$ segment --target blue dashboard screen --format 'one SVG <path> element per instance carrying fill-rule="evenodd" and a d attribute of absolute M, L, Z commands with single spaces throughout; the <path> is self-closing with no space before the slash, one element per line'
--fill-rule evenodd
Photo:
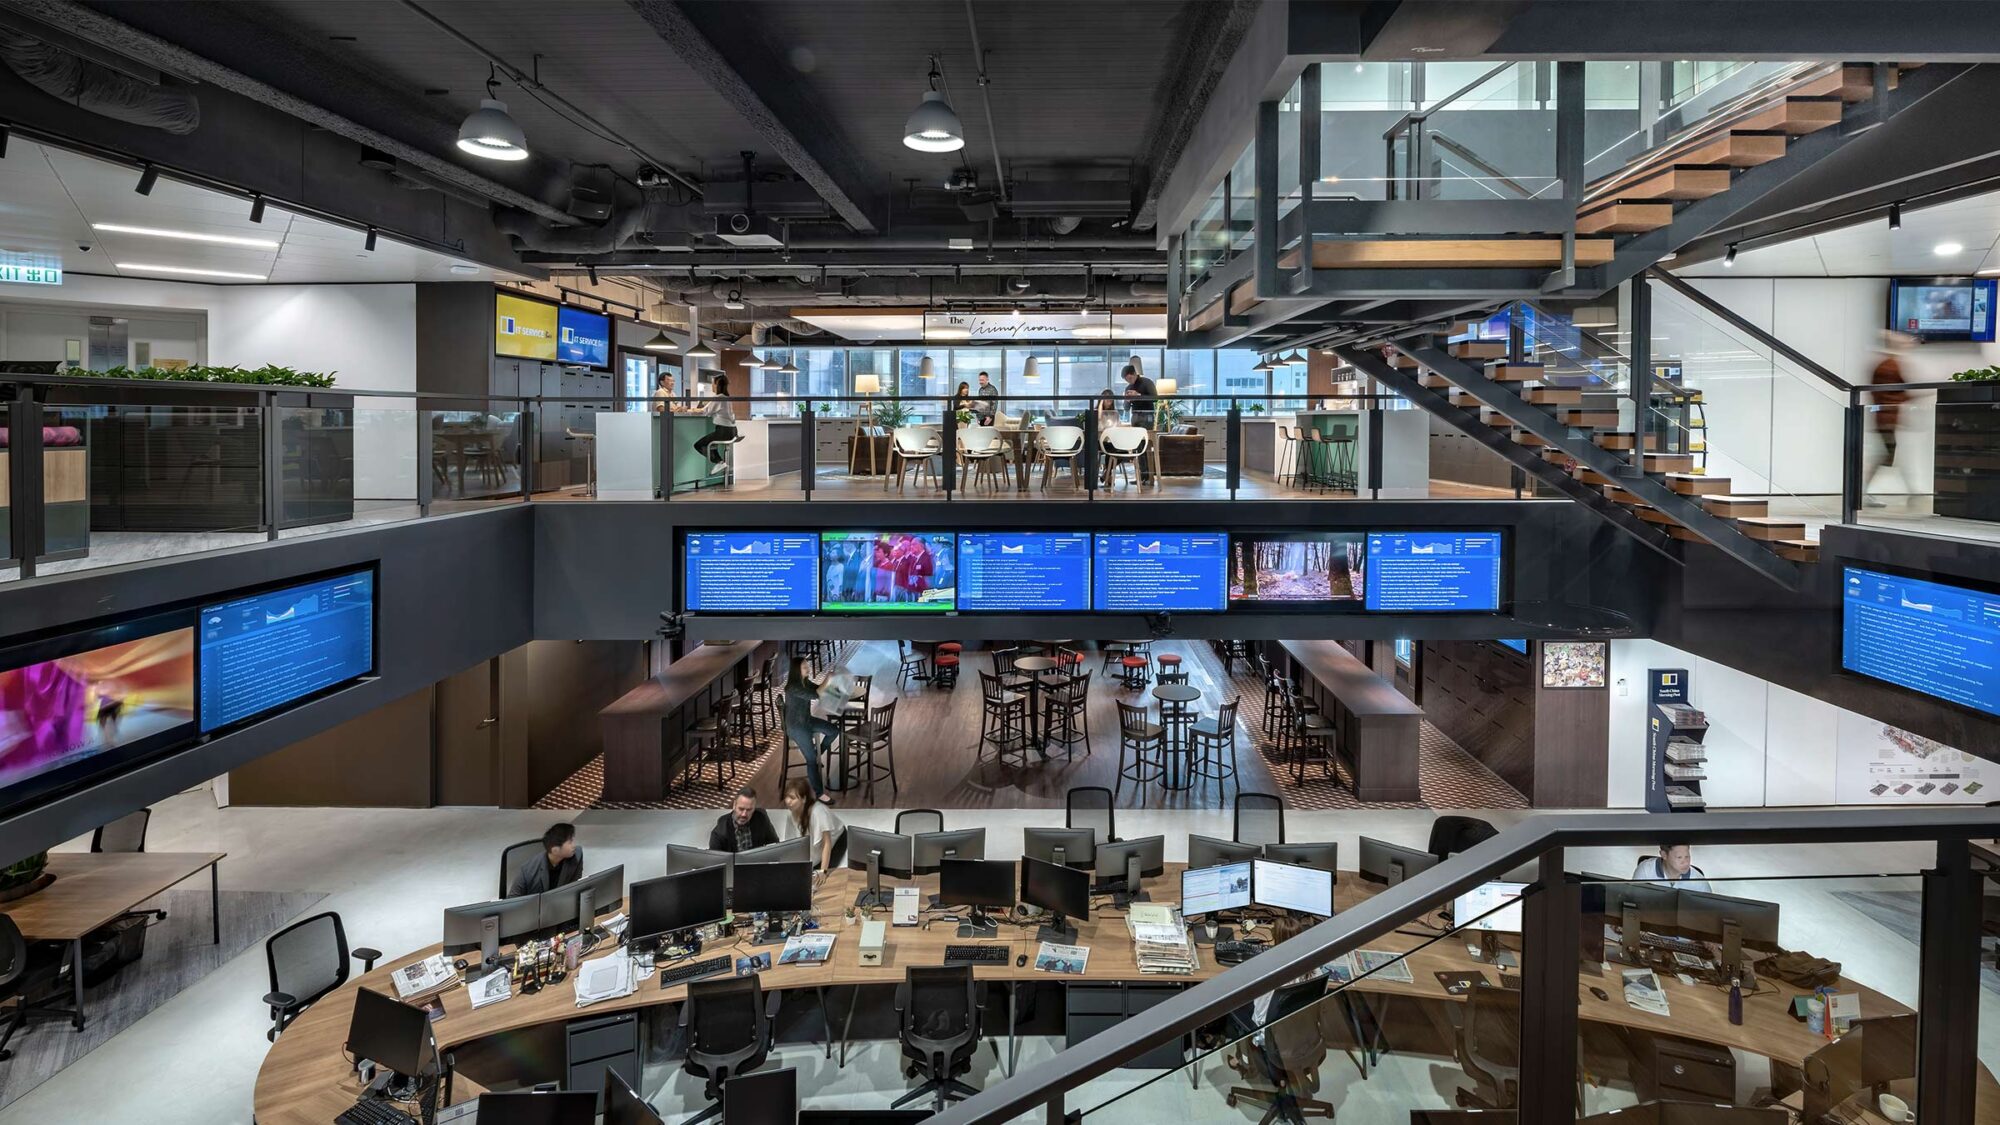
<path fill-rule="evenodd" d="M 1990 714 L 2000 714 L 2000 594 L 1847 566 L 1843 575 L 1842 668 Z"/>
<path fill-rule="evenodd" d="M 1502 536 L 1498 531 L 1446 532 L 1372 532 L 1368 534 L 1367 565 L 1370 572 L 1365 586 L 1366 610 L 1392 612 L 1493 612 L 1501 608 Z"/>
<path fill-rule="evenodd" d="M 200 726 L 205 733 L 280 707 L 321 690 L 374 672 L 374 574 L 366 570 L 201 607 L 199 652 Z"/>
<path fill-rule="evenodd" d="M 810 613 L 818 609 L 820 538 L 815 532 L 688 532 L 685 541 L 685 608 L 690 612 L 741 613 Z"/>
<path fill-rule="evenodd" d="M 1097 611 L 1122 612 L 1221 611 L 1226 608 L 1229 535 L 1222 533 L 1100 533 L 1096 534 L 1092 602 Z"/>
<path fill-rule="evenodd" d="M 1089 609 L 1091 562 L 1091 536 L 1080 533 L 1008 533 L 960 534 L 958 550 L 959 608 L 968 611 L 1085 611 Z"/>

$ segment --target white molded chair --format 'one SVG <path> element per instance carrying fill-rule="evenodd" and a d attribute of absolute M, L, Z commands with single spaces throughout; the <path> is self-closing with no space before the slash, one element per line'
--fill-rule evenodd
<path fill-rule="evenodd" d="M 934 460 L 941 455 L 934 426 L 921 425 L 896 427 L 892 436 L 892 444 L 896 465 L 897 486 L 899 491 L 904 487 L 906 474 L 919 474 L 929 472 L 934 483 L 939 480 Z"/>
<path fill-rule="evenodd" d="M 1000 488 L 1002 471 L 1005 464 L 1004 450 L 995 427 L 974 425 L 965 427 L 958 432 L 958 443 L 961 460 L 972 470 L 975 484 L 980 477 L 990 477 L 997 492 Z"/>
<path fill-rule="evenodd" d="M 1080 471 L 1078 463 L 1084 450 L 1084 431 L 1081 427 L 1066 425 L 1052 425 L 1045 428 L 1041 434 L 1043 473 L 1042 487 L 1046 489 L 1058 465 L 1068 466 L 1074 487 L 1080 483 Z"/>
<path fill-rule="evenodd" d="M 1115 475 L 1127 467 L 1132 467 L 1140 478 L 1144 476 L 1142 464 L 1150 449 L 1150 433 L 1142 427 L 1123 425 L 1108 429 L 1102 436 L 1103 452 L 1115 483 Z"/>

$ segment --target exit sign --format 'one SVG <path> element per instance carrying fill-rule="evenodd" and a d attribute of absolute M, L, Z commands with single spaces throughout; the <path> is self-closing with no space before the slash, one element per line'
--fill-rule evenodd
<path fill-rule="evenodd" d="M 60 285 L 62 281 L 62 269 L 58 266 L 34 265 L 15 263 L 0 262 L 0 282 L 11 283 L 43 285 Z"/>

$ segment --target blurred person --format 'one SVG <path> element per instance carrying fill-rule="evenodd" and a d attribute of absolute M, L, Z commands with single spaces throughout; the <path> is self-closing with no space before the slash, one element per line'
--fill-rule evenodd
<path fill-rule="evenodd" d="M 1864 400 L 1874 407 L 1869 411 L 1871 428 L 1877 436 L 1876 443 L 1864 445 L 1865 468 L 1863 474 L 1862 497 L 1865 508 L 1886 508 L 1886 502 L 1874 498 L 1874 480 L 1882 469 L 1893 469 L 1905 496 L 1915 493 L 1906 473 L 1895 465 L 1898 431 L 1901 419 L 1901 405 L 1909 399 L 1909 392 L 1891 389 L 1871 391 Z M 1869 383 L 1875 387 L 1891 387 L 1905 383 L 1899 357 L 1911 345 L 1911 337 L 1893 330 L 1884 332 L 1883 347 L 1870 374 Z"/>

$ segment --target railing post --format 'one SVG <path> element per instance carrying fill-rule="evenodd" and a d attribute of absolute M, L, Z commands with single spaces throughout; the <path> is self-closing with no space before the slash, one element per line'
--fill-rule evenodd
<path fill-rule="evenodd" d="M 952 499 L 957 486 L 956 457 L 958 442 L 957 432 L 958 428 L 955 404 L 948 398 L 943 407 L 943 424 L 941 428 L 941 442 L 940 471 L 946 500 Z"/>
<path fill-rule="evenodd" d="M 811 500 L 816 476 L 816 418 L 811 397 L 804 398 L 800 421 L 800 471 L 804 500 Z M 865 418 L 857 425 L 855 439 L 857 447 L 862 437 L 866 422 Z"/>
<path fill-rule="evenodd" d="M 1372 400 L 1366 418 L 1369 447 L 1367 459 L 1360 471 L 1365 471 L 1368 476 L 1371 499 L 1379 499 L 1381 478 L 1385 459 L 1383 447 L 1385 429 L 1382 408 Z M 1356 480 L 1356 495 L 1360 490 L 1360 481 Z"/>
<path fill-rule="evenodd" d="M 264 494 L 262 507 L 267 541 L 277 541 L 282 510 L 282 439 L 277 392 L 267 389 L 260 394 L 262 417 L 261 443 L 263 464 L 261 477 Z"/>
<path fill-rule="evenodd" d="M 1920 960 L 1917 1120 L 1956 1125 L 1972 1122 L 1976 1096 L 1974 1076 L 1978 1064 L 1981 937 L 1981 876 L 1971 868 L 1969 844 L 1963 839 L 1938 841 L 1936 869 L 1924 871 Z"/>
<path fill-rule="evenodd" d="M 42 553 L 45 520 L 44 495 L 43 410 L 33 385 L 21 382 L 16 387 L 9 418 L 10 444 L 7 452 L 10 459 L 10 551 L 17 561 L 19 578 L 34 578 L 37 557 Z"/>
<path fill-rule="evenodd" d="M 1578 1051 L 1578 996 L 1582 915 L 1580 886 L 1565 876 L 1564 849 L 1554 848 L 1540 855 L 1536 891 L 1525 898 L 1523 918 L 1521 1029 L 1523 1045 L 1532 1042 L 1535 1048 L 1521 1051 L 1518 1120 L 1525 1122 L 1550 1123 L 1574 1121 Z"/>
<path fill-rule="evenodd" d="M 1097 412 L 1086 398 L 1086 408 L 1083 412 L 1084 445 L 1082 461 L 1087 495 L 1093 499 L 1097 488 L 1099 456 L 1099 432 Z"/>
<path fill-rule="evenodd" d="M 1225 467 L 1226 485 L 1232 500 L 1236 499 L 1241 477 L 1242 449 L 1242 415 L 1239 401 L 1232 398 L 1226 415 L 1225 430 Z"/>
<path fill-rule="evenodd" d="M 670 402 L 668 408 L 658 415 L 661 433 L 657 448 L 659 460 L 658 472 L 660 484 L 657 493 L 659 500 L 671 500 L 674 491 L 675 438 L 677 430 Z"/>
<path fill-rule="evenodd" d="M 421 518 L 429 516 L 435 493 L 434 465 L 435 449 L 434 434 L 421 399 L 414 399 L 416 466 L 416 496 Z"/>
<path fill-rule="evenodd" d="M 1650 351 L 1652 308 L 1650 284 L 1644 274 L 1633 276 L 1630 282 L 1631 328 L 1629 350 L 1628 392 L 1633 412 L 1631 461 L 1636 466 L 1642 466 L 1650 401 L 1652 370 Z"/>
<path fill-rule="evenodd" d="M 534 413 L 529 400 L 523 398 L 518 418 L 522 436 L 520 446 L 522 453 L 520 471 L 521 493 L 524 502 L 532 500 L 535 482 L 536 447 L 539 434 Z"/>
<path fill-rule="evenodd" d="M 1866 485 L 1862 472 L 1865 435 L 1865 407 L 1861 400 L 1862 388 L 1856 387 L 1849 390 L 1848 401 L 1843 416 L 1842 523 L 1854 523 L 1865 502 L 1864 492 Z"/>

